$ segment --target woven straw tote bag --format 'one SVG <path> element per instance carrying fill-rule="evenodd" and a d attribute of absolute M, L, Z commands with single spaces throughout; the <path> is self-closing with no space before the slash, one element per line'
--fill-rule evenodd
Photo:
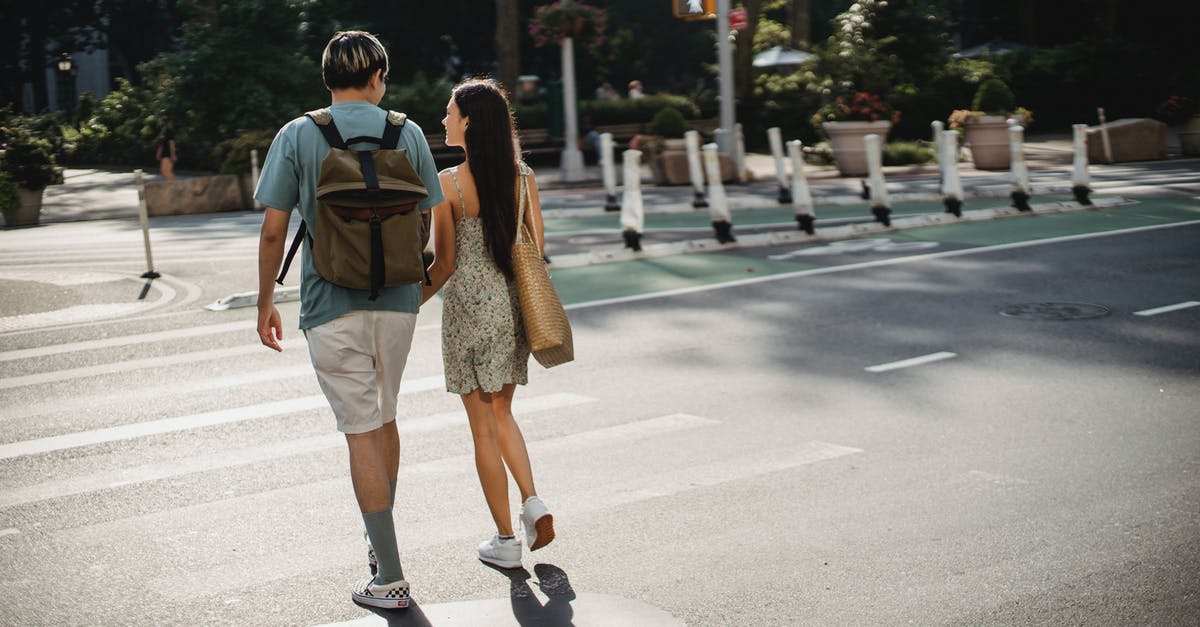
<path fill-rule="evenodd" d="M 569 320 L 551 281 L 538 241 L 522 219 L 516 242 L 513 246 L 512 256 L 522 318 L 527 339 L 534 358 L 546 369 L 574 360 L 573 341 Z M 521 176 L 520 215 L 525 215 L 529 202 L 525 176 Z"/>

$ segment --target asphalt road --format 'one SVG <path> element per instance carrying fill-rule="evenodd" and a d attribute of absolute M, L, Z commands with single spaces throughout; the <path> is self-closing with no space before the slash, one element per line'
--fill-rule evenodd
<path fill-rule="evenodd" d="M 4 293 L 0 354 L 0 624 L 385 624 L 762 624 L 1193 624 L 1200 613 L 1200 350 L 1200 203 L 1181 197 L 1109 209 L 891 232 L 856 243 L 809 242 L 559 270 L 554 275 L 571 309 L 578 361 L 547 372 L 531 364 L 531 384 L 518 393 L 517 413 L 531 447 L 539 490 L 557 514 L 558 539 L 511 574 L 483 567 L 472 554 L 491 526 L 471 465 L 470 442 L 458 399 L 442 391 L 437 306 L 423 311 L 402 392 L 402 478 L 396 513 L 402 555 L 418 607 L 382 619 L 348 601 L 348 586 L 366 570 L 342 441 L 336 434 L 295 329 L 296 303 L 284 303 L 288 348 L 281 356 L 255 346 L 252 309 L 209 312 L 198 307 L 234 285 L 253 285 L 253 237 L 242 222 L 161 221 L 159 263 L 167 273 L 140 307 L 114 314 L 94 309 L 94 289 L 141 290 L 137 261 L 111 243 L 128 241 L 123 224 L 55 225 L 43 244 L 63 251 L 54 264 L 37 264 L 36 245 L 0 253 Z M 1042 315 L 1108 310 L 1098 318 L 1055 320 L 1001 315 L 1013 305 L 1074 302 L 1075 307 L 1026 307 Z M 46 308 L 74 314 L 30 324 Z"/>

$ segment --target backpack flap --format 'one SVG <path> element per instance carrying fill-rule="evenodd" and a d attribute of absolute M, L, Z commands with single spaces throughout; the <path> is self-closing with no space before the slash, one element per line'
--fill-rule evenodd
<path fill-rule="evenodd" d="M 375 150 L 364 153 L 334 148 L 323 162 L 318 182 L 317 193 L 318 200 L 345 206 L 358 207 L 413 205 L 430 195 L 408 159 L 406 150 Z M 377 181 L 377 189 L 370 189 L 364 175 L 369 166 L 364 164 L 363 157 L 369 155 L 374 177 Z"/>

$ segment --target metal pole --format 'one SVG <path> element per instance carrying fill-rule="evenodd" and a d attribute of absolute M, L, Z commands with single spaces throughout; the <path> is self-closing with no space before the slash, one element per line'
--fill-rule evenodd
<path fill-rule="evenodd" d="M 734 131 L 736 122 L 733 71 L 733 64 L 729 17 L 731 0 L 717 0 L 717 40 L 719 79 L 720 127 L 715 134 L 717 143 L 721 152 L 732 157 L 735 152 L 735 142 Z M 740 164 L 735 161 L 735 171 L 740 172 Z"/>
<path fill-rule="evenodd" d="M 642 250 L 640 244 L 641 235 L 644 228 L 644 214 L 642 193 L 640 187 L 640 160 L 642 155 L 641 151 L 631 149 L 623 152 L 623 170 L 624 196 L 620 211 L 620 220 L 626 247 L 636 251 Z"/>
<path fill-rule="evenodd" d="M 600 156 L 603 179 L 606 195 L 605 211 L 620 211 L 620 206 L 616 197 L 616 181 L 614 160 L 613 137 L 612 133 L 601 133 L 600 138 Z"/>
<path fill-rule="evenodd" d="M 690 178 L 693 186 L 694 198 L 692 205 L 695 208 L 708 208 L 708 204 L 704 189 L 704 178 L 700 153 L 700 136 L 698 131 L 690 130 L 685 133 L 685 141 L 687 152 Z"/>
<path fill-rule="evenodd" d="M 584 180 L 584 166 L 583 155 L 578 146 L 578 127 L 576 97 L 576 83 L 573 44 L 573 39 L 568 37 L 562 40 L 561 62 L 563 81 L 563 90 L 565 125 L 564 149 L 561 156 L 561 174 L 563 181 L 576 182 Z M 570 0 L 564 0 L 563 4 L 570 4 Z"/>
<path fill-rule="evenodd" d="M 792 196 L 798 228 L 811 235 L 814 234 L 814 222 L 815 218 L 813 209 L 814 205 L 810 190 L 806 179 L 805 166 L 802 150 L 802 144 L 798 139 L 787 142 L 788 153 L 792 164 Z"/>
<path fill-rule="evenodd" d="M 877 134 L 869 134 L 864 137 L 864 146 L 866 153 L 870 186 L 870 199 L 872 207 L 872 212 L 875 216 L 876 220 L 886 226 L 891 226 L 890 215 L 891 211 L 882 168 L 882 138 Z"/>
<path fill-rule="evenodd" d="M 262 204 L 253 196 L 257 188 L 260 174 L 259 170 L 257 149 L 252 149 L 250 153 L 251 165 L 251 191 L 252 205 L 254 209 L 259 210 L 263 208 Z"/>
<path fill-rule="evenodd" d="M 140 276 L 149 279 L 159 278 L 161 275 L 154 270 L 149 233 L 148 210 L 144 186 L 143 173 L 143 169 L 135 169 L 135 180 L 138 193 L 139 203 L 139 218 L 143 236 L 144 246 L 148 271 Z"/>

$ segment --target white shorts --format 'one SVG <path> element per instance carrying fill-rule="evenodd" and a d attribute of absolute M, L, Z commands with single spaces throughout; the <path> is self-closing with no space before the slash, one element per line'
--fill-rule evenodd
<path fill-rule="evenodd" d="M 417 317 L 414 313 L 356 310 L 321 325 L 305 330 L 311 360 L 320 385 L 336 417 L 338 431 L 349 434 L 359 434 L 372 431 L 395 419 L 398 394 L 402 375 L 411 346 Z"/>

